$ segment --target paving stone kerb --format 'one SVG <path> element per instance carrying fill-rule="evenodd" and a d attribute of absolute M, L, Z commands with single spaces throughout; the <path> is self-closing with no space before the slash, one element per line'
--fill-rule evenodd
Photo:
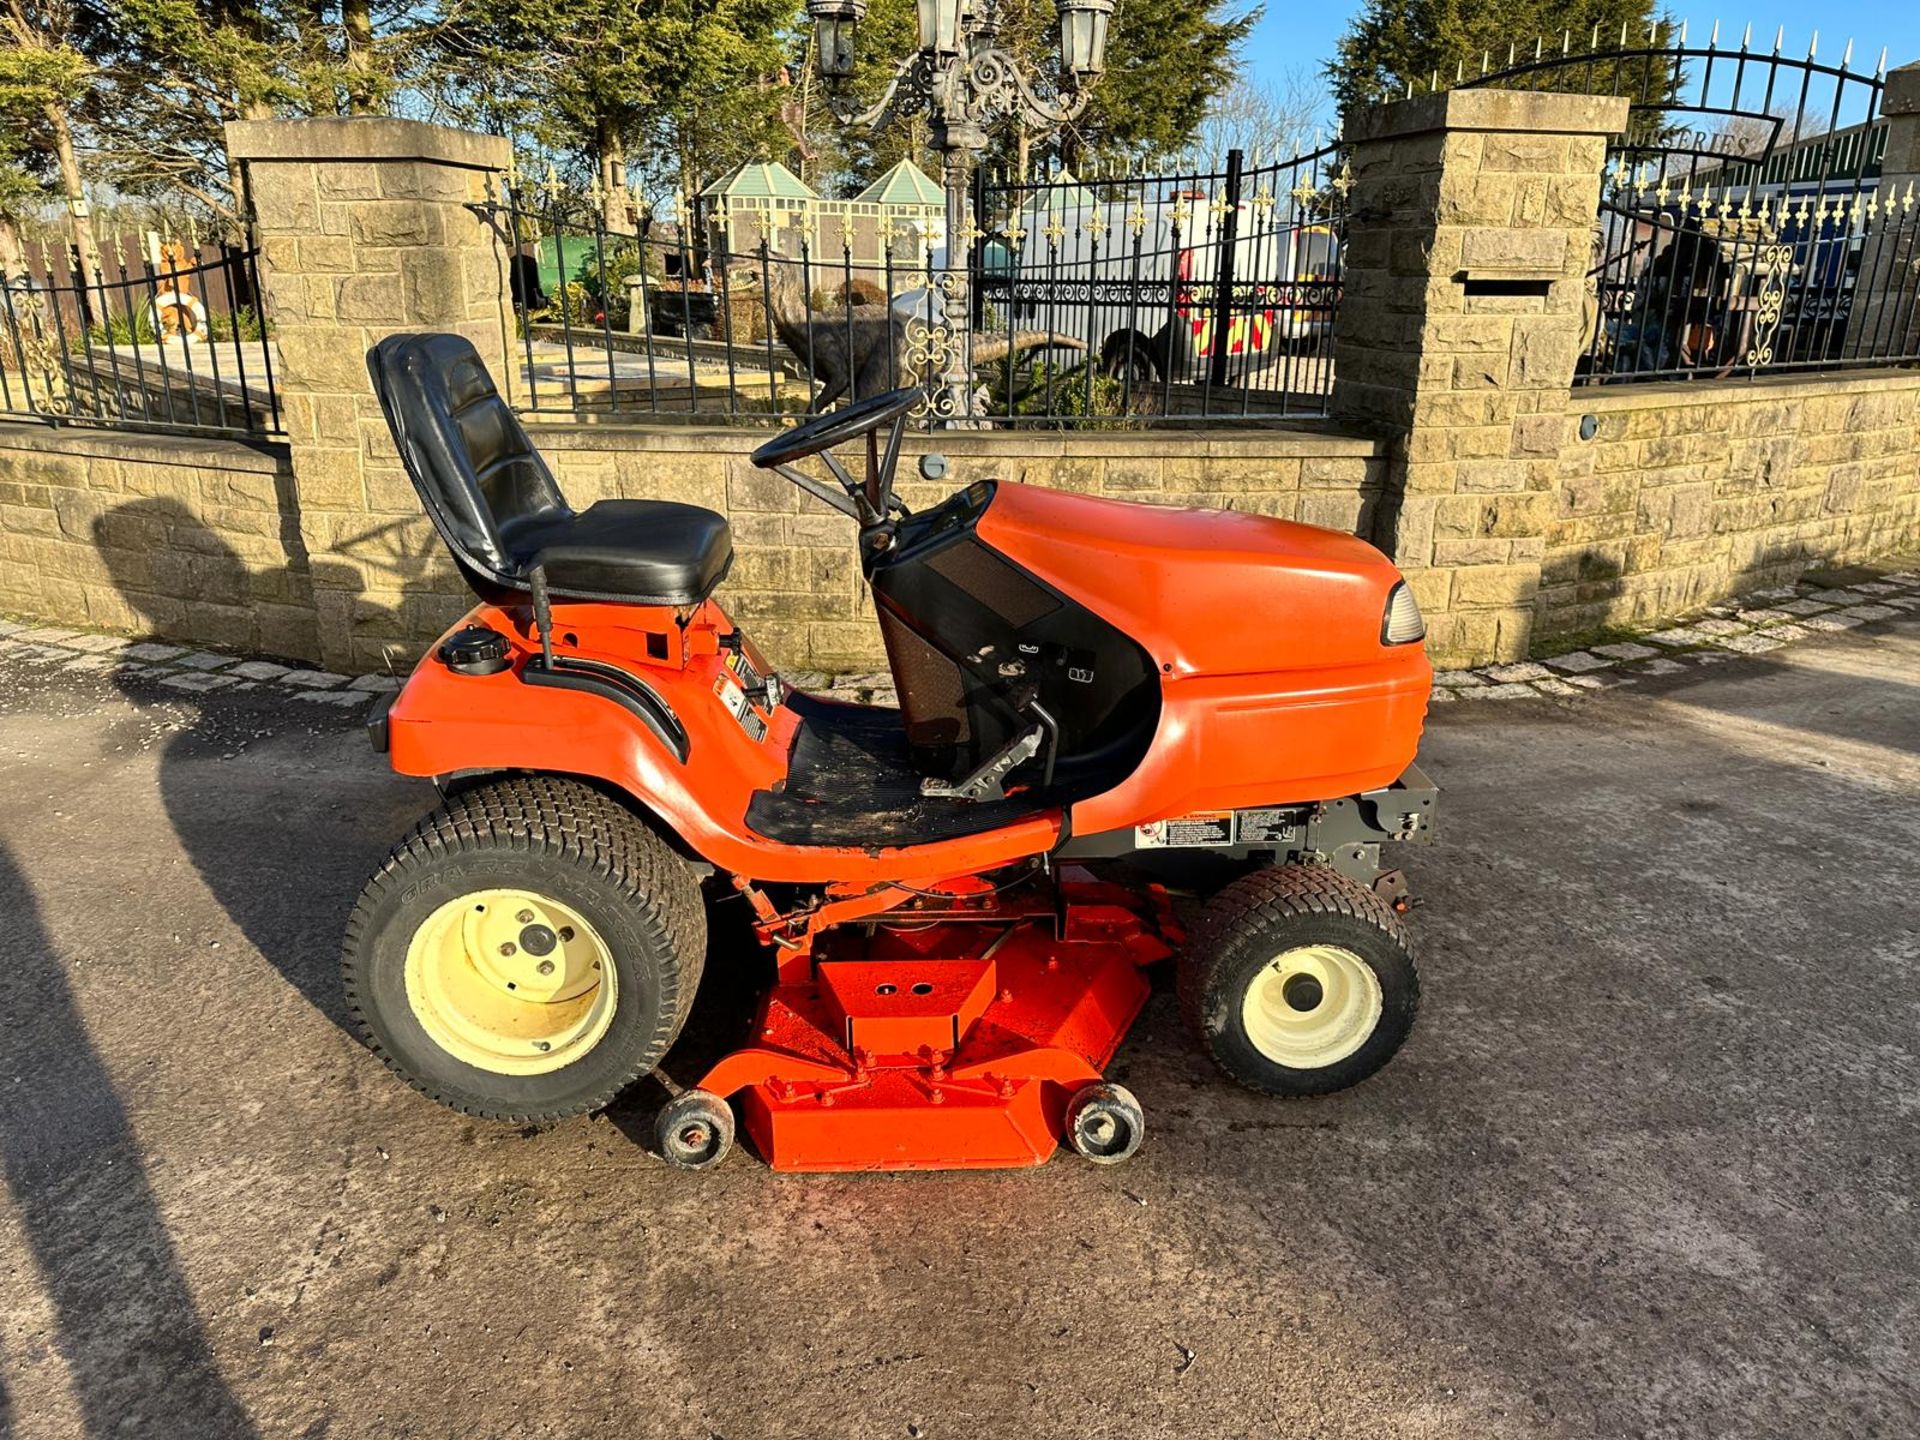
<path fill-rule="evenodd" d="M 366 350 L 383 336 L 417 329 L 463 333 L 508 378 L 510 301 L 502 261 L 487 220 L 474 208 L 509 161 L 509 141 L 409 120 L 359 117 L 293 121 L 232 122 L 227 128 L 228 151 L 246 167 L 262 254 L 266 302 L 280 361 L 278 376 L 294 481 L 291 492 L 299 541 L 308 555 L 331 557 L 311 578 L 317 658 L 329 665 L 367 669 L 388 643 L 439 623 L 458 589 L 455 578 L 414 549 L 420 507 L 392 443 L 366 368 Z M 398 615 L 397 635 L 369 634 L 369 619 Z M 396 564 L 411 554 L 421 561 L 411 576 Z"/>
<path fill-rule="evenodd" d="M 1529 651 L 1570 388 L 1581 345 L 1597 205 L 1608 139 L 1627 124 L 1628 100 L 1530 92 L 1458 90 L 1388 104 L 1359 116 L 1351 130 L 1349 238 L 1335 342 L 1334 414 L 1380 427 L 1393 441 L 1377 537 L 1402 566 L 1428 618 L 1430 650 L 1442 664 L 1519 658 Z"/>

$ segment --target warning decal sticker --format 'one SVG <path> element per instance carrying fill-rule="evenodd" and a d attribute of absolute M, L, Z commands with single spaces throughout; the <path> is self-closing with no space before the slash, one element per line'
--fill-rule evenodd
<path fill-rule="evenodd" d="M 1200 812 L 1136 826 L 1136 847 L 1143 849 L 1230 846 L 1234 841 L 1234 812 L 1230 810 Z"/>

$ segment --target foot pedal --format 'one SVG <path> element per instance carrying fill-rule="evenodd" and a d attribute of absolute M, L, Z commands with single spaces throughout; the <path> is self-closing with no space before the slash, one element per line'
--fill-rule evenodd
<path fill-rule="evenodd" d="M 920 794 L 930 798 L 951 798 L 972 801 L 1005 799 L 1004 780 L 1017 766 L 1034 757 L 1039 751 L 1043 736 L 1043 728 L 1036 726 L 1017 738 L 964 779 L 951 784 L 928 777 L 921 781 Z"/>

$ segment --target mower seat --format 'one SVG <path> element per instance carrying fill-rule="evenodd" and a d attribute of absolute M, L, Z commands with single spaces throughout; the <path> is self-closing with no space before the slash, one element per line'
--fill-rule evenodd
<path fill-rule="evenodd" d="M 521 424 L 499 395 L 472 343 L 456 334 L 390 336 L 369 350 L 368 365 L 397 447 L 425 508 L 468 583 L 482 599 L 497 604 L 515 603 L 531 589 L 531 573 L 540 566 L 554 597 L 679 607 L 704 601 L 731 567 L 732 551 L 728 522 L 716 512 L 692 505 L 660 500 L 608 500 L 579 513 L 571 509 Z"/>

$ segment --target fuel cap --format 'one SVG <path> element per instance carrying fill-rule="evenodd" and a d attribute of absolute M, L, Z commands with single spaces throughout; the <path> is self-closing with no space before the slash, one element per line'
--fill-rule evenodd
<path fill-rule="evenodd" d="M 510 664 L 507 638 L 495 630 L 482 626 L 468 626 L 448 637 L 439 648 L 438 657 L 456 674 L 471 676 L 491 675 L 507 669 Z"/>

